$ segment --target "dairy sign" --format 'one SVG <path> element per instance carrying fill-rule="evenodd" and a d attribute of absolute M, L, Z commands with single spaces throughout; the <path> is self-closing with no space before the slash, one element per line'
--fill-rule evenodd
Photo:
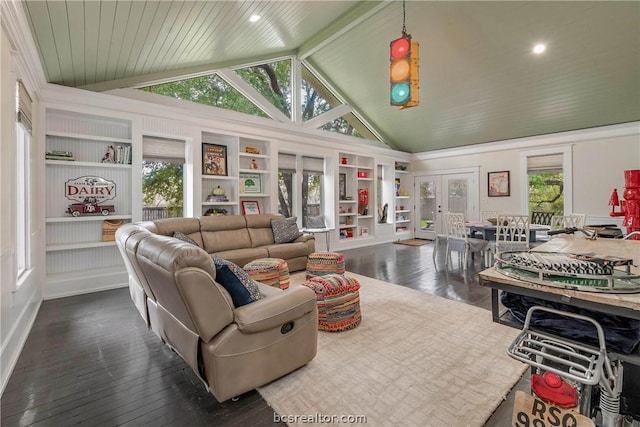
<path fill-rule="evenodd" d="M 95 203 L 99 203 L 116 198 L 116 184 L 112 181 L 96 176 L 83 176 L 77 178 L 71 179 L 65 182 L 65 196 L 67 199 L 79 202 L 83 202 L 90 200 Z"/>

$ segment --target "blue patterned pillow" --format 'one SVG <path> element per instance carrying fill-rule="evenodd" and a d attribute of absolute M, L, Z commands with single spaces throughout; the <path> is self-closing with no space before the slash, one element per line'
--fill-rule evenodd
<path fill-rule="evenodd" d="M 229 293 L 236 308 L 264 298 L 260 291 L 258 286 L 254 280 L 241 268 L 235 264 L 222 258 L 217 255 L 211 255 L 216 268 L 216 281 L 222 285 Z"/>
<path fill-rule="evenodd" d="M 297 217 L 290 217 L 292 218 L 278 219 L 271 219 L 271 225 L 274 237 L 275 244 L 287 243 L 292 242 L 303 234 L 298 228 L 296 221 L 297 221 Z"/>

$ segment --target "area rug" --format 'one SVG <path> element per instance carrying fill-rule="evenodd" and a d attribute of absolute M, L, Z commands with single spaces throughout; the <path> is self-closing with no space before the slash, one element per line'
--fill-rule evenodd
<path fill-rule="evenodd" d="M 318 354 L 308 365 L 258 390 L 275 412 L 290 425 L 353 425 L 354 416 L 364 416 L 369 426 L 482 426 L 526 369 L 525 365 L 506 356 L 506 348 L 519 331 L 493 322 L 488 310 L 347 272 L 360 281 L 362 323 L 358 328 L 340 333 L 319 332 Z M 292 277 L 292 283 L 300 283 L 304 276 L 297 274 Z"/>
<path fill-rule="evenodd" d="M 405 240 L 399 240 L 392 243 L 398 244 L 412 246 L 421 246 L 425 245 L 429 243 L 430 242 L 426 240 L 414 239 L 409 239 Z"/>

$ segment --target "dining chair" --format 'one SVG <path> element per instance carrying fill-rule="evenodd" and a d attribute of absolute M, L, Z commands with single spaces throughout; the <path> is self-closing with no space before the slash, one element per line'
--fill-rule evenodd
<path fill-rule="evenodd" d="M 446 231 L 445 233 L 440 233 L 436 234 L 434 241 L 434 249 L 432 253 L 432 257 L 435 265 L 437 261 L 437 254 L 439 253 L 441 244 L 442 245 L 446 245 L 447 237 Z"/>
<path fill-rule="evenodd" d="M 489 242 L 483 239 L 469 238 L 464 214 L 448 212 L 444 214 L 447 242 L 445 266 L 448 268 L 451 261 L 451 252 L 458 252 L 458 260 L 463 262 L 463 270 L 467 270 L 468 254 L 478 252 L 482 254 L 486 251 Z"/>
<path fill-rule="evenodd" d="M 572 227 L 583 228 L 586 220 L 586 214 L 571 214 L 569 215 L 554 215 L 551 219 L 550 226 L 551 230 L 562 229 Z"/>
<path fill-rule="evenodd" d="M 551 221 L 551 219 L 554 215 L 554 213 L 552 212 L 533 211 L 531 214 L 531 223 L 533 224 L 544 225 L 550 225 Z"/>
<path fill-rule="evenodd" d="M 486 257 L 491 258 L 497 253 L 508 251 L 526 251 L 530 249 L 530 221 L 528 215 L 509 214 L 511 215 L 499 215 L 497 219 L 496 230 L 496 240 L 489 243 L 489 249 Z"/>

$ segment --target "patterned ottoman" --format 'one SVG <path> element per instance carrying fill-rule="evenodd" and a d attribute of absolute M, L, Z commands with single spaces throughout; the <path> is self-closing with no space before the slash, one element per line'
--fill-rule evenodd
<path fill-rule="evenodd" d="M 308 256 L 306 271 L 307 275 L 306 274 L 307 279 L 316 276 L 324 276 L 332 274 L 345 274 L 345 263 L 343 254 L 332 252 L 314 252 Z"/>
<path fill-rule="evenodd" d="M 337 332 L 355 328 L 361 323 L 361 314 L 359 300 L 359 293 L 360 285 L 357 279 L 344 276 L 340 274 L 333 274 L 325 276 L 315 276 L 308 279 L 302 285 L 311 289 L 316 293 L 318 312 L 318 329 L 324 331 Z"/>
<path fill-rule="evenodd" d="M 277 258 L 261 258 L 247 263 L 243 268 L 252 279 L 268 285 L 278 287 L 281 289 L 288 289 L 290 281 L 288 265 L 285 260 Z"/>

